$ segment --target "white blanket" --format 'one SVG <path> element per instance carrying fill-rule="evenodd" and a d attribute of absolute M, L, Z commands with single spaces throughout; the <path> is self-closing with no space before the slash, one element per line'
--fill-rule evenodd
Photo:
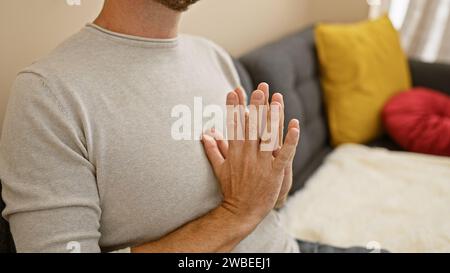
<path fill-rule="evenodd" d="M 345 247 L 354 246 L 379 246 L 393 252 L 450 252 L 450 158 L 439 157 L 400 152 L 394 152 L 357 145 L 344 145 L 334 151 L 319 170 L 308 182 L 305 188 L 290 199 L 286 207 L 281 212 L 283 223 L 291 234 L 302 239 Z"/>

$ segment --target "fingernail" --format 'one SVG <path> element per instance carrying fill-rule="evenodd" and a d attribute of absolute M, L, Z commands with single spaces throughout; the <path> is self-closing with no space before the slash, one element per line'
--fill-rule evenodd
<path fill-rule="evenodd" d="M 227 96 L 227 105 L 235 105 L 237 103 L 238 99 L 236 93 L 232 92 L 230 92 Z"/>
<path fill-rule="evenodd" d="M 285 98 L 284 97 L 282 94 L 277 92 L 276 94 L 275 92 L 275 95 L 280 96 L 281 99 Z"/>
<path fill-rule="evenodd" d="M 264 95 L 263 94 L 261 91 L 256 91 L 255 93 L 254 91 L 253 98 L 256 100 L 262 100 Z"/>
<path fill-rule="evenodd" d="M 206 134 L 203 134 L 202 139 L 203 141 L 207 141 L 207 142 L 211 141 L 212 137 Z"/>

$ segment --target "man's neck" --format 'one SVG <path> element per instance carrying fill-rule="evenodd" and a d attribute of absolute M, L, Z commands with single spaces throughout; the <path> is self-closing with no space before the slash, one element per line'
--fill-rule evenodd
<path fill-rule="evenodd" d="M 177 37 L 178 33 L 178 25 L 181 17 L 181 13 L 170 9 L 155 1 L 143 0 L 123 1 L 107 0 L 102 11 L 94 23 L 99 26 L 114 32 L 130 35 L 148 38 L 163 39 L 168 39 Z"/>

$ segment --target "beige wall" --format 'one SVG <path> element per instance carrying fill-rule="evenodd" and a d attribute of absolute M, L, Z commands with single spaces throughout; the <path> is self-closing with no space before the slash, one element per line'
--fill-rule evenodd
<path fill-rule="evenodd" d="M 239 55 L 252 49 L 286 35 L 319 20 L 347 22 L 364 19 L 368 16 L 368 6 L 366 0 L 200 0 L 184 18 L 182 26 L 182 31 L 208 37 L 223 46 L 234 55 Z"/>
<path fill-rule="evenodd" d="M 335 21 L 353 21 L 365 18 L 368 12 L 366 0 L 216 0 L 202 0 L 185 15 L 182 24 L 182 31 L 208 37 L 223 46 L 234 55 L 239 55 L 247 51 L 300 29 L 305 26 L 318 20 Z M 68 6 L 65 0 L 0 0 L 0 124 L 3 119 L 5 109 L 11 85 L 16 73 L 22 68 L 46 54 L 60 42 L 83 26 L 85 22 L 91 21 L 101 8 L 103 0 L 81 0 L 82 5 L 75 7 Z"/>

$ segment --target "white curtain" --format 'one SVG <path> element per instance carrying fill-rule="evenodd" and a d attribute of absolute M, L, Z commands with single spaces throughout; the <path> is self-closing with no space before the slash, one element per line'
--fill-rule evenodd
<path fill-rule="evenodd" d="M 386 12 L 388 12 L 394 24 L 400 30 L 403 45 L 408 54 L 413 57 L 429 62 L 450 62 L 450 0 L 368 0 L 368 3 L 372 6 L 371 11 L 371 17 L 378 16 Z"/>

